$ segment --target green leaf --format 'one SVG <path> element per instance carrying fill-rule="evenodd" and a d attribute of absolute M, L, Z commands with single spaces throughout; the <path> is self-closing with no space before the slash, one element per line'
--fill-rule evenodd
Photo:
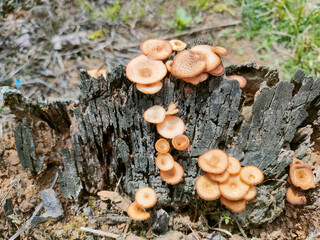
<path fill-rule="evenodd" d="M 181 7 L 177 9 L 176 14 L 176 21 L 182 26 L 186 26 L 191 23 L 192 19 L 192 17 L 188 15 L 185 9 Z"/>

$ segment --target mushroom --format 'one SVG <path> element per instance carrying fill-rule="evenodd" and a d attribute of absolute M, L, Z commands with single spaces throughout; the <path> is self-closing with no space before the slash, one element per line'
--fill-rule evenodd
<path fill-rule="evenodd" d="M 212 180 L 217 182 L 222 183 L 228 180 L 228 179 L 230 175 L 228 171 L 224 171 L 223 173 L 219 174 L 217 174 L 207 173 L 208 177 Z"/>
<path fill-rule="evenodd" d="M 245 209 L 247 201 L 244 199 L 242 199 L 235 201 L 230 200 L 225 198 L 226 197 L 221 196 L 220 199 L 221 204 L 222 204 L 227 208 L 233 212 L 239 212 Z"/>
<path fill-rule="evenodd" d="M 293 187 L 289 187 L 286 193 L 286 198 L 288 202 L 294 205 L 303 205 L 307 203 L 307 200 L 303 192 L 299 190 L 298 189 Z"/>
<path fill-rule="evenodd" d="M 257 190 L 255 186 L 253 185 L 251 185 L 248 191 L 244 197 L 244 199 L 248 201 L 248 200 L 252 200 L 256 195 L 257 194 Z"/>
<path fill-rule="evenodd" d="M 174 166 L 174 162 L 175 162 L 171 154 L 167 153 L 159 153 L 155 161 L 157 167 L 162 171 L 167 171 L 171 170 Z"/>
<path fill-rule="evenodd" d="M 229 164 L 229 165 L 227 169 L 228 172 L 232 175 L 239 174 L 239 173 L 241 169 L 240 161 L 236 158 L 231 156 L 228 156 Z"/>
<path fill-rule="evenodd" d="M 183 80 L 194 85 L 198 85 L 199 83 L 204 81 L 207 80 L 209 76 L 208 73 L 201 73 L 201 74 L 194 77 L 188 78 L 184 78 Z"/>
<path fill-rule="evenodd" d="M 204 59 L 206 63 L 206 67 L 205 71 L 208 72 L 212 71 L 214 69 L 219 65 L 221 61 L 220 57 L 211 50 L 211 46 L 207 45 L 198 45 L 191 48 L 190 51 L 195 53 L 199 55 Z"/>
<path fill-rule="evenodd" d="M 226 50 L 224 47 L 216 46 L 214 46 L 211 48 L 212 52 L 213 52 L 219 55 L 220 56 L 227 56 L 228 54 L 227 48 Z"/>
<path fill-rule="evenodd" d="M 216 76 L 220 76 L 224 74 L 224 67 L 222 63 L 222 61 L 217 67 L 209 72 L 210 74 Z"/>
<path fill-rule="evenodd" d="M 182 79 L 196 76 L 203 72 L 206 68 L 206 63 L 202 57 L 195 53 L 187 50 L 184 50 L 176 55 L 173 59 L 173 63 L 171 69 L 171 73 L 175 76 Z"/>
<path fill-rule="evenodd" d="M 173 138 L 172 140 L 172 144 L 175 149 L 180 150 L 184 150 L 188 148 L 190 143 L 190 142 L 189 138 L 185 135 L 181 134 L 183 135 L 178 135 Z"/>
<path fill-rule="evenodd" d="M 137 90 L 143 93 L 148 94 L 154 94 L 158 92 L 162 89 L 163 83 L 160 81 L 155 83 L 149 84 L 138 84 L 137 82 L 136 86 Z"/>
<path fill-rule="evenodd" d="M 250 187 L 251 186 L 247 184 L 243 182 L 242 182 L 239 175 L 231 175 L 227 181 L 223 183 L 220 183 L 219 186 L 221 194 L 226 198 L 233 201 L 242 199 L 246 194 L 248 191 Z"/>
<path fill-rule="evenodd" d="M 130 215 L 128 216 L 134 220 L 141 221 L 148 219 L 151 215 L 148 211 L 147 213 L 146 210 L 140 206 L 139 205 L 137 202 L 134 202 L 130 204 L 127 210 L 127 214 Z"/>
<path fill-rule="evenodd" d="M 162 61 L 154 60 L 153 60 L 149 58 L 144 55 L 139 55 L 131 60 L 127 65 L 126 68 L 126 75 L 129 80 L 136 83 L 143 84 L 150 84 L 158 82 L 164 78 L 167 73 L 167 70 L 165 65 Z"/>
<path fill-rule="evenodd" d="M 104 79 L 106 79 L 106 69 L 91 69 L 93 70 L 88 70 L 87 72 L 91 77 L 96 78 L 97 78 L 101 75 L 103 75 Z"/>
<path fill-rule="evenodd" d="M 161 171 L 160 169 L 160 175 L 163 181 L 164 181 L 169 184 L 173 184 L 172 185 L 179 183 L 182 179 L 184 174 L 184 171 L 182 167 L 179 163 L 175 161 L 174 163 L 174 167 L 171 170 L 167 171 Z"/>
<path fill-rule="evenodd" d="M 170 150 L 170 146 L 169 142 L 165 139 L 164 138 L 160 138 L 155 144 L 155 146 L 156 150 L 160 153 L 166 153 Z"/>
<path fill-rule="evenodd" d="M 240 86 L 241 89 L 245 87 L 247 83 L 246 79 L 244 77 L 237 75 L 233 75 L 226 77 L 232 80 L 237 80 L 239 82 Z"/>
<path fill-rule="evenodd" d="M 156 201 L 157 201 L 157 197 L 156 193 L 152 188 L 148 187 L 143 187 L 138 190 L 135 195 L 135 202 L 139 205 L 144 208 L 149 208 L 155 205 Z"/>
<path fill-rule="evenodd" d="M 185 125 L 182 119 L 176 116 L 173 116 L 167 115 L 163 121 L 161 123 L 157 124 L 157 130 L 160 135 L 165 138 L 171 139 L 175 137 L 176 136 L 183 134 L 185 130 Z"/>
<path fill-rule="evenodd" d="M 166 112 L 164 108 L 162 106 L 158 105 L 154 105 L 145 111 L 143 116 L 146 121 L 152 123 L 156 123 L 154 124 L 160 123 L 164 121 L 166 116 L 165 114 Z"/>
<path fill-rule="evenodd" d="M 173 51 L 181 51 L 185 49 L 187 45 L 187 44 L 182 41 L 177 39 L 172 39 L 174 40 L 170 40 L 169 43 L 171 44 Z"/>
<path fill-rule="evenodd" d="M 173 50 L 171 45 L 168 41 L 159 39 L 150 39 L 141 43 L 140 48 L 140 49 L 144 55 L 151 57 L 158 60 L 163 60 L 168 58 L 171 54 Z"/>
<path fill-rule="evenodd" d="M 290 164 L 289 176 L 291 181 L 294 186 L 299 187 L 304 190 L 307 190 L 311 188 L 315 188 L 314 176 L 310 167 L 307 163 L 302 162 L 301 160 L 295 159 L 294 159 L 293 163 Z"/>
<path fill-rule="evenodd" d="M 197 180 L 195 184 L 197 193 L 202 199 L 207 200 L 213 200 L 217 199 L 220 195 L 220 192 L 219 187 L 217 182 L 211 180 L 207 175 L 208 174 L 202 174 Z"/>
<path fill-rule="evenodd" d="M 168 72 L 171 72 L 173 61 L 174 60 L 168 60 L 165 64 L 166 67 Z"/>
<path fill-rule="evenodd" d="M 198 159 L 198 164 L 201 169 L 206 172 L 216 174 L 220 174 L 224 172 L 227 168 L 229 164 L 228 157 L 228 155 L 223 151 L 219 149 L 212 149 L 201 155 Z"/>
<path fill-rule="evenodd" d="M 166 110 L 166 115 L 173 115 L 178 113 L 179 111 L 179 110 L 176 105 L 177 104 L 170 104 L 168 107 L 167 112 Z"/>
<path fill-rule="evenodd" d="M 258 184 L 262 182 L 264 178 L 263 172 L 258 168 L 254 166 L 246 166 L 242 168 L 240 172 L 240 177 L 242 181 L 250 185 L 254 185 Z"/>

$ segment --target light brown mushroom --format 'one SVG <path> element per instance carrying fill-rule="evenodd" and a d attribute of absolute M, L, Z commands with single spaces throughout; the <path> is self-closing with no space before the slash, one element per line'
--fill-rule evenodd
<path fill-rule="evenodd" d="M 246 79 L 244 77 L 237 75 L 232 75 L 227 77 L 232 80 L 237 80 L 239 82 L 240 86 L 241 89 L 245 87 L 247 83 Z"/>
<path fill-rule="evenodd" d="M 188 137 L 187 136 L 182 134 L 183 135 L 178 135 L 173 138 L 172 140 L 172 144 L 174 148 L 181 151 L 187 149 L 189 146 L 190 145 L 190 141 Z"/>
<path fill-rule="evenodd" d="M 211 180 L 207 175 L 208 174 L 202 174 L 197 180 L 195 184 L 197 193 L 202 199 L 207 200 L 213 200 L 217 199 L 220 195 L 220 192 L 219 187 L 217 182 Z"/>
<path fill-rule="evenodd" d="M 307 200 L 303 192 L 298 189 L 294 187 L 289 187 L 286 193 L 286 198 L 288 202 L 294 205 L 303 205 L 307 203 Z"/>
<path fill-rule="evenodd" d="M 228 156 L 229 164 L 228 169 L 227 167 L 227 171 L 232 175 L 235 175 L 240 173 L 241 167 L 240 162 L 237 158 L 230 156 Z"/>
<path fill-rule="evenodd" d="M 176 114 L 180 111 L 177 107 L 176 104 L 169 104 L 168 108 L 166 112 L 166 115 L 172 115 Z"/>
<path fill-rule="evenodd" d="M 227 56 L 228 54 L 227 48 L 226 50 L 224 47 L 218 46 L 213 46 L 211 49 L 212 51 L 220 56 Z"/>
<path fill-rule="evenodd" d="M 219 184 L 221 194 L 226 198 L 233 201 L 242 199 L 246 194 L 248 191 L 250 187 L 251 186 L 247 184 L 243 182 L 242 182 L 239 175 L 231 175 L 227 181 Z"/>
<path fill-rule="evenodd" d="M 161 171 L 160 169 L 160 176 L 162 179 L 164 181 L 169 184 L 173 184 L 172 185 L 179 183 L 182 179 L 184 174 L 184 171 L 182 167 L 178 162 L 174 162 L 174 166 L 171 170 L 167 171 Z"/>
<path fill-rule="evenodd" d="M 227 181 L 230 175 L 228 171 L 224 171 L 223 173 L 219 174 L 217 174 L 207 173 L 208 177 L 212 180 L 217 182 L 222 183 Z"/>
<path fill-rule="evenodd" d="M 194 77 L 188 78 L 184 78 L 183 80 L 194 85 L 198 85 L 199 83 L 204 81 L 208 79 L 209 76 L 208 73 L 202 73 L 199 75 Z"/>
<path fill-rule="evenodd" d="M 240 177 L 242 181 L 250 185 L 254 185 L 258 184 L 262 182 L 264 178 L 263 172 L 258 168 L 254 166 L 246 166 L 242 168 L 240 172 Z"/>
<path fill-rule="evenodd" d="M 143 187 L 138 190 L 135 195 L 135 200 L 138 204 L 139 205 L 144 208 L 149 208 L 155 205 L 156 201 L 157 201 L 157 197 L 156 193 L 152 188 L 148 187 Z"/>
<path fill-rule="evenodd" d="M 167 115 L 163 121 L 161 123 L 157 124 L 157 130 L 160 135 L 165 138 L 171 139 L 175 137 L 176 136 L 183 134 L 185 130 L 185 125 L 182 119 L 176 116 L 173 116 Z"/>
<path fill-rule="evenodd" d="M 103 75 L 104 79 L 106 79 L 106 69 L 91 69 L 93 70 L 88 70 L 87 72 L 90 76 L 94 78 L 98 78 L 99 76 Z"/>
<path fill-rule="evenodd" d="M 154 60 L 153 60 L 149 58 L 144 55 L 139 55 L 131 60 L 127 65 L 126 68 L 126 75 L 129 80 L 136 83 L 143 84 L 150 84 L 155 83 L 160 81 L 164 78 L 167 73 L 167 69 L 165 65 L 162 61 Z"/>
<path fill-rule="evenodd" d="M 127 210 L 127 212 L 128 216 L 134 220 L 141 221 L 148 219 L 151 215 L 148 211 L 147 213 L 146 210 L 140 206 L 137 202 L 132 202 L 134 203 L 130 204 Z"/>
<path fill-rule="evenodd" d="M 216 174 L 220 174 L 224 172 L 227 168 L 229 164 L 228 157 L 228 155 L 223 151 L 219 149 L 212 149 L 201 155 L 198 159 L 198 164 L 201 169 L 206 172 Z"/>
<path fill-rule="evenodd" d="M 171 154 L 167 153 L 159 153 L 155 161 L 157 167 L 162 171 L 167 171 L 171 170 L 174 166 L 174 162 L 175 162 Z"/>
<path fill-rule="evenodd" d="M 144 55 L 151 57 L 157 60 L 163 60 L 168 58 L 171 54 L 173 50 L 171 45 L 168 41 L 159 39 L 150 39 L 141 43 L 140 48 L 140 49 Z"/>
<path fill-rule="evenodd" d="M 155 83 L 149 84 L 138 84 L 137 82 L 136 86 L 137 90 L 143 93 L 148 94 L 154 94 L 158 92 L 162 89 L 163 83 L 160 81 Z"/>
<path fill-rule="evenodd" d="M 299 187 L 304 190 L 309 190 L 307 189 L 315 188 L 315 183 L 313 173 L 309 165 L 297 159 L 295 159 L 290 165 L 289 175 L 291 181 L 294 186 Z"/>
<path fill-rule="evenodd" d="M 168 72 L 171 72 L 173 61 L 174 60 L 168 60 L 165 64 L 166 67 Z"/>
<path fill-rule="evenodd" d="M 209 72 L 216 68 L 221 62 L 221 60 L 219 56 L 213 52 L 211 50 L 212 47 L 208 45 L 198 45 L 191 48 L 190 51 L 195 53 L 199 55 L 204 59 L 206 63 L 206 67 L 205 71 L 208 72 Z"/>
<path fill-rule="evenodd" d="M 224 74 L 224 67 L 222 63 L 222 61 L 216 68 L 209 72 L 210 74 L 216 76 L 220 76 Z"/>
<path fill-rule="evenodd" d="M 244 199 L 242 199 L 234 201 L 224 198 L 226 197 L 221 196 L 220 199 L 221 204 L 225 206 L 227 208 L 233 212 L 240 212 L 245 209 L 247 201 Z"/>
<path fill-rule="evenodd" d="M 165 120 L 166 114 L 165 114 L 166 112 L 164 108 L 162 106 L 158 105 L 154 105 L 145 111 L 143 116 L 146 121 L 148 122 L 158 124 L 156 123 L 161 123 Z"/>
<path fill-rule="evenodd" d="M 253 185 L 251 185 L 248 191 L 244 197 L 244 199 L 248 201 L 253 199 L 256 195 L 257 194 L 257 190 L 255 186 Z"/>
<path fill-rule="evenodd" d="M 166 153 L 170 150 L 170 146 L 169 142 L 165 139 L 164 138 L 160 138 L 155 144 L 155 146 L 156 150 L 160 153 Z"/>
<path fill-rule="evenodd" d="M 185 49 L 187 45 L 187 44 L 182 41 L 177 39 L 172 39 L 174 40 L 170 40 L 169 43 L 171 44 L 173 51 L 181 51 Z"/>

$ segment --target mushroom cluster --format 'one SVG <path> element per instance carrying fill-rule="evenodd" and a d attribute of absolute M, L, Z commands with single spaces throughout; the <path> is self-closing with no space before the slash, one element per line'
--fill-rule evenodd
<path fill-rule="evenodd" d="M 145 210 L 154 206 L 157 200 L 157 196 L 155 191 L 152 188 L 148 187 L 143 187 L 138 190 L 135 195 L 135 201 L 129 205 L 128 210 L 127 208 L 127 213 L 133 220 L 142 221 L 147 219 L 150 217 L 150 213 Z"/>
<path fill-rule="evenodd" d="M 231 75 L 226 77 L 229 78 L 231 80 L 237 80 L 239 82 L 240 86 L 241 89 L 245 87 L 247 83 L 247 81 L 243 76 L 235 75 Z"/>
<path fill-rule="evenodd" d="M 290 165 L 289 176 L 289 181 L 291 185 L 287 191 L 286 196 L 287 201 L 292 204 L 297 205 L 301 205 L 306 204 L 307 200 L 303 192 L 303 190 L 307 190 L 313 188 L 315 188 L 315 184 L 314 177 L 312 171 L 312 170 L 308 164 L 294 157 L 293 156 L 293 160 Z"/>
<path fill-rule="evenodd" d="M 241 168 L 239 160 L 234 157 L 228 155 L 223 151 L 219 149 L 212 149 L 201 155 L 198 159 L 198 164 L 201 169 L 206 172 L 197 179 L 196 184 L 196 191 L 201 198 L 205 200 L 214 200 L 220 197 L 220 202 L 230 210 L 234 212 L 239 212 L 245 209 L 247 201 L 251 200 L 256 196 L 257 192 L 255 185 L 261 183 L 264 178 L 262 171 L 258 168 L 254 166 L 248 166 Z"/>

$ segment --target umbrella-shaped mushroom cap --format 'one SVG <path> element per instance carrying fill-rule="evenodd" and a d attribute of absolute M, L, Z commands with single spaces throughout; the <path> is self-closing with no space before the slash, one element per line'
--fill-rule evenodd
<path fill-rule="evenodd" d="M 217 182 L 211 180 L 207 175 L 208 174 L 203 174 L 205 175 L 201 175 L 197 180 L 195 184 L 196 186 L 197 193 L 202 199 L 207 200 L 213 200 L 217 199 L 220 195 L 220 192 L 219 187 Z"/>
<path fill-rule="evenodd" d="M 187 44 L 182 41 L 177 39 L 172 39 L 174 40 L 170 40 L 169 43 L 171 44 L 173 51 L 181 51 L 185 49 L 187 45 Z"/>
<path fill-rule="evenodd" d="M 138 84 L 137 82 L 136 86 L 137 90 L 143 93 L 148 94 L 154 94 L 158 92 L 162 89 L 163 83 L 160 81 L 155 83 L 149 84 Z"/>
<path fill-rule="evenodd" d="M 206 72 L 209 72 L 216 68 L 220 63 L 221 61 L 220 57 L 211 50 L 211 46 L 207 45 L 198 45 L 191 48 L 190 51 L 195 53 L 201 56 L 205 60 L 206 64 Z"/>
<path fill-rule="evenodd" d="M 171 154 L 167 153 L 159 153 L 155 161 L 157 167 L 162 171 L 167 171 L 171 170 L 174 166 L 174 162 L 175 162 Z"/>
<path fill-rule="evenodd" d="M 227 48 L 226 50 L 224 47 L 218 46 L 213 46 L 211 49 L 212 51 L 220 56 L 227 56 L 228 54 Z"/>
<path fill-rule="evenodd" d="M 163 121 L 161 123 L 157 124 L 157 130 L 160 135 L 165 138 L 171 139 L 178 135 L 180 135 L 184 133 L 185 129 L 185 125 L 182 119 L 176 116 L 173 116 L 167 115 Z"/>
<path fill-rule="evenodd" d="M 257 194 L 257 190 L 255 186 L 253 185 L 251 185 L 248 191 L 244 197 L 244 199 L 248 201 L 248 200 L 252 200 L 256 195 Z"/>
<path fill-rule="evenodd" d="M 258 168 L 254 166 L 245 166 L 247 167 L 243 167 L 240 172 L 240 177 L 242 181 L 250 185 L 254 185 L 258 184 L 262 182 L 264 178 L 263 172 Z"/>
<path fill-rule="evenodd" d="M 180 150 L 184 150 L 188 148 L 190 143 L 190 142 L 189 138 L 185 135 L 181 134 L 183 135 L 178 135 L 173 138 L 172 140 L 172 144 L 175 149 Z"/>
<path fill-rule="evenodd" d="M 222 61 L 216 68 L 209 72 L 210 74 L 216 76 L 220 76 L 224 74 L 224 67 L 222 63 Z"/>
<path fill-rule="evenodd" d="M 164 138 L 160 138 L 155 144 L 155 146 L 156 150 L 160 153 L 166 153 L 170 150 L 170 146 L 169 142 L 165 139 Z"/>
<path fill-rule="evenodd" d="M 294 205 L 303 205 L 307 203 L 307 200 L 303 192 L 299 190 L 298 189 L 293 187 L 289 187 L 289 188 L 286 193 L 286 198 L 288 202 Z"/>
<path fill-rule="evenodd" d="M 194 77 L 188 78 L 184 78 L 183 80 L 194 85 L 198 85 L 199 83 L 204 81 L 207 80 L 209 76 L 208 73 L 201 73 L 201 74 Z"/>
<path fill-rule="evenodd" d="M 299 187 L 304 190 L 307 190 L 311 188 L 315 188 L 314 176 L 310 167 L 307 163 L 299 162 L 296 161 L 291 164 L 290 165 L 289 175 L 291 181 L 294 186 Z"/>
<path fill-rule="evenodd" d="M 143 116 L 146 121 L 151 123 L 155 123 L 155 124 L 163 122 L 165 120 L 166 114 L 165 114 L 166 112 L 164 108 L 162 106 L 158 105 L 154 105 L 145 111 Z"/>
<path fill-rule="evenodd" d="M 127 214 L 130 215 L 128 216 L 134 220 L 141 221 L 148 219 L 151 215 L 148 211 L 147 213 L 146 210 L 140 206 L 139 205 L 137 202 L 132 202 L 134 203 L 130 204 L 127 210 Z"/>
<path fill-rule="evenodd" d="M 144 55 L 151 57 L 158 60 L 163 60 L 168 58 L 171 54 L 173 50 L 171 45 L 168 41 L 159 39 L 150 39 L 141 43 L 140 48 L 140 49 Z"/>
<path fill-rule="evenodd" d="M 167 69 L 167 71 L 171 72 L 173 61 L 174 60 L 168 60 L 165 64 L 165 65 Z"/>
<path fill-rule="evenodd" d="M 230 210 L 234 212 L 239 212 L 245 209 L 247 201 L 244 199 L 239 199 L 241 200 L 234 201 L 227 199 L 222 196 L 220 198 L 220 202 Z"/>
<path fill-rule="evenodd" d="M 149 58 L 144 55 L 139 55 L 131 60 L 127 65 L 126 68 L 126 75 L 129 80 L 136 83 L 143 84 L 150 84 L 158 82 L 162 80 L 165 76 L 167 72 L 167 69 L 165 65 L 162 61 L 154 60 L 153 60 Z"/>
<path fill-rule="evenodd" d="M 166 115 L 173 115 L 178 113 L 179 111 L 179 110 L 176 105 L 177 104 L 173 104 L 173 103 L 169 105 L 167 111 L 166 110 Z"/>
<path fill-rule="evenodd" d="M 139 205 L 144 208 L 148 208 L 153 207 L 157 200 L 157 196 L 156 193 L 152 188 L 148 187 L 143 187 L 138 190 L 135 195 L 135 200 L 137 203 Z"/>
<path fill-rule="evenodd" d="M 171 69 L 171 73 L 175 76 L 182 79 L 196 76 L 203 72 L 206 68 L 206 63 L 203 59 L 202 57 L 197 54 L 187 50 L 184 50 L 176 55 L 173 59 L 173 63 Z"/>
<path fill-rule="evenodd" d="M 208 177 L 212 180 L 217 182 L 222 183 L 228 180 L 228 179 L 230 175 L 228 171 L 224 171 L 223 173 L 219 174 L 217 174 L 207 173 Z"/>
<path fill-rule="evenodd" d="M 227 168 L 229 164 L 228 157 L 228 155 L 223 151 L 219 149 L 212 149 L 201 155 L 198 159 L 198 164 L 201 169 L 206 172 L 216 174 L 220 174 L 224 172 Z"/>
<path fill-rule="evenodd" d="M 106 69 L 91 69 L 93 70 L 89 70 L 87 71 L 90 76 L 94 78 L 97 78 L 101 75 L 103 75 L 104 79 L 106 79 Z"/>
<path fill-rule="evenodd" d="M 239 173 L 241 169 L 240 161 L 236 158 L 231 156 L 228 156 L 229 164 L 229 165 L 227 169 L 228 172 L 232 175 L 239 174 Z"/>
<path fill-rule="evenodd" d="M 244 77 L 237 75 L 231 75 L 227 77 L 232 80 L 237 80 L 239 82 L 240 86 L 241 89 L 245 87 L 247 83 L 246 79 Z"/>
<path fill-rule="evenodd" d="M 174 166 L 171 170 L 167 171 L 161 171 L 160 169 L 160 175 L 163 181 L 164 181 L 169 184 L 173 184 L 172 185 L 179 183 L 182 179 L 184 174 L 184 171 L 182 167 L 178 162 L 174 162 Z"/>
<path fill-rule="evenodd" d="M 242 182 L 239 175 L 231 175 L 227 181 L 219 184 L 221 194 L 226 198 L 233 201 L 242 199 L 246 194 L 248 191 L 250 187 L 251 186 L 247 184 L 243 182 Z"/>

